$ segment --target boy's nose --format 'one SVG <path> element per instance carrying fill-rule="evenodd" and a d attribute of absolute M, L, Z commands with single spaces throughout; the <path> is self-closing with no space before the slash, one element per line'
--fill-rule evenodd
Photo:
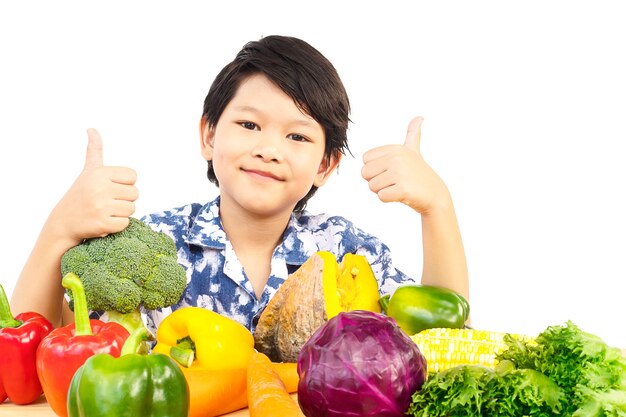
<path fill-rule="evenodd" d="M 260 135 L 259 139 L 252 150 L 253 156 L 261 158 L 266 162 L 275 161 L 281 162 L 282 160 L 281 144 L 282 142 L 280 137 L 275 134 L 265 133 Z"/>

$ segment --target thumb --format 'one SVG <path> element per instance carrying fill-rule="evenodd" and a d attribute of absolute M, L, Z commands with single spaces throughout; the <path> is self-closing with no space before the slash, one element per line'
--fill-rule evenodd
<path fill-rule="evenodd" d="M 404 145 L 418 152 L 420 151 L 421 130 L 421 126 L 423 121 L 423 117 L 419 116 L 411 120 L 408 127 Z"/>
<path fill-rule="evenodd" d="M 102 140 L 100 134 L 94 129 L 91 128 L 87 130 L 88 138 L 88 142 L 86 155 L 84 168 L 85 170 L 97 168 L 103 166 L 102 145 Z"/>

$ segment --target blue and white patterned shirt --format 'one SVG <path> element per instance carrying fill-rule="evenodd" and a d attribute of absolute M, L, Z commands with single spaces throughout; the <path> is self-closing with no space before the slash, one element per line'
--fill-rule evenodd
<path fill-rule="evenodd" d="M 379 283 L 380 293 L 392 293 L 400 283 L 415 281 L 393 267 L 388 247 L 375 237 L 359 229 L 343 217 L 322 214 L 312 215 L 306 212 L 292 215 L 284 234 L 282 242 L 275 248 L 271 262 L 271 272 L 261 298 L 257 299 L 254 290 L 221 225 L 219 214 L 219 197 L 204 205 L 194 203 L 167 211 L 147 215 L 140 219 L 154 229 L 172 237 L 177 247 L 179 263 L 186 269 L 187 286 L 178 304 L 166 308 L 142 311 L 147 327 L 154 332 L 163 319 L 174 310 L 187 306 L 197 306 L 209 309 L 233 319 L 253 331 L 261 313 L 284 280 L 317 251 L 330 251 L 340 261 L 345 253 L 363 254 L 368 260 Z"/>

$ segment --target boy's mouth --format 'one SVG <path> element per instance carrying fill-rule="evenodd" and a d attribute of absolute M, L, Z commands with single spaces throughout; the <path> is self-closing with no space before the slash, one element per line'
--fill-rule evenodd
<path fill-rule="evenodd" d="M 270 179 L 278 181 L 283 181 L 281 178 L 274 174 L 268 171 L 252 169 L 248 169 L 242 168 L 243 171 L 250 175 L 254 177 L 265 179 Z"/>

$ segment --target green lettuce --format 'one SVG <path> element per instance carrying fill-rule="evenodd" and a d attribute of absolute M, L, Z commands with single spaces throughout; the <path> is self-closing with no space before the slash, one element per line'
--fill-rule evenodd
<path fill-rule="evenodd" d="M 504 416 L 545 417 L 552 416 L 575 417 L 626 417 L 626 361 L 620 349 L 610 347 L 599 337 L 583 331 L 569 320 L 564 326 L 549 326 L 534 339 L 523 339 L 508 335 L 503 338 L 508 347 L 496 355 L 497 365 L 494 369 L 473 365 L 462 365 L 430 375 L 420 390 L 414 393 L 407 415 L 418 417 L 454 417 Z"/>
<path fill-rule="evenodd" d="M 461 365 L 437 373 L 428 379 L 419 391 L 414 394 L 407 414 L 417 417 L 450 417 L 509 416 L 532 416 L 549 417 L 559 413 L 561 407 L 562 391 L 554 382 L 539 372 L 528 369 L 517 369 L 512 366 L 499 366 L 496 370 L 476 365 Z"/>
<path fill-rule="evenodd" d="M 544 374 L 558 384 L 564 392 L 563 407 L 563 414 L 567 416 L 626 416 L 626 407 L 624 399 L 626 388 L 626 361 L 620 350 L 609 346 L 598 336 L 583 331 L 570 321 L 563 326 L 550 326 L 536 337 L 535 341 L 520 340 L 508 335 L 504 339 L 509 347 L 495 357 L 499 361 L 510 361 L 518 368 L 533 369 Z M 615 410 L 608 414 L 601 412 L 591 415 L 589 410 L 597 409 Z M 588 411 L 577 411 L 581 409 Z"/>
<path fill-rule="evenodd" d="M 576 411 L 571 415 L 574 417 L 621 417 L 626 416 L 626 391 L 623 387 L 620 389 L 610 389 L 606 391 L 599 391 L 583 386 L 577 388 L 580 400 L 581 399 L 580 405 Z"/>
<path fill-rule="evenodd" d="M 411 403 L 407 414 L 417 417 L 441 417 L 445 416 L 456 417 L 466 416 L 471 417 L 483 415 L 484 395 L 484 389 L 487 382 L 495 376 L 494 370 L 485 367 L 468 365 L 455 367 L 437 373 L 429 377 L 419 390 L 413 394 Z"/>

